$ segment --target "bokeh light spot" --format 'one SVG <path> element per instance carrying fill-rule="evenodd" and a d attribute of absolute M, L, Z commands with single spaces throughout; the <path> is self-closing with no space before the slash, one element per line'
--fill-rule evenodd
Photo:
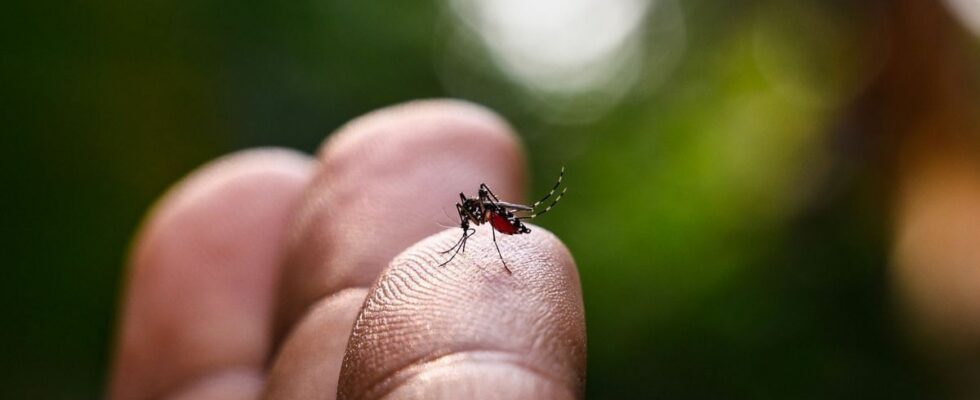
<path fill-rule="evenodd" d="M 639 32 L 646 14 L 651 5 L 650 0 L 546 0 L 534 1 L 510 0 L 451 0 L 452 8 L 466 25 L 471 27 L 488 49 L 495 63 L 514 80 L 532 89 L 560 94 L 584 93 L 597 89 L 616 79 L 623 69 L 621 60 L 625 54 L 640 51 Z"/>

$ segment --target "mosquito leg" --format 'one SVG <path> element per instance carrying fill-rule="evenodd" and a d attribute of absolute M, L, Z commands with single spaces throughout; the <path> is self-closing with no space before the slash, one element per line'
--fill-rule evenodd
<path fill-rule="evenodd" d="M 560 200 L 567 190 L 566 186 L 559 194 L 552 203 L 540 212 L 529 215 L 528 216 L 518 217 L 519 220 L 531 219 L 544 214 L 554 207 Z"/>
<path fill-rule="evenodd" d="M 465 234 L 464 232 L 464 236 L 462 240 L 461 252 L 465 253 L 465 249 L 466 243 L 469 237 L 473 236 L 476 232 L 476 230 L 471 228 Z"/>
<path fill-rule="evenodd" d="M 439 254 L 444 254 L 449 252 L 455 249 L 461 242 L 465 241 L 465 238 L 469 229 L 468 223 L 466 218 L 465 213 L 461 204 L 457 202 L 456 206 L 459 218 L 460 218 L 460 227 L 464 230 L 462 237 L 450 248 L 444 251 Z M 462 192 L 459 196 L 463 197 Z"/>
<path fill-rule="evenodd" d="M 563 166 L 557 181 L 549 193 L 542 198 L 536 202 L 532 204 L 531 208 L 537 208 L 539 205 L 552 196 L 561 184 L 563 178 L 564 172 L 564 166 Z"/>
<path fill-rule="evenodd" d="M 462 252 L 466 253 L 465 252 L 465 248 L 467 240 L 475 233 L 475 229 L 469 228 L 464 233 L 462 237 L 458 240 L 454 246 L 444 252 L 440 252 L 440 254 L 444 254 L 455 249 L 456 250 L 450 258 L 444 262 L 439 265 L 439 267 L 445 266 L 455 258 L 455 256 Z"/>
<path fill-rule="evenodd" d="M 485 191 L 494 202 L 498 202 L 500 201 L 485 183 L 481 183 L 480 188 L 481 192 Z"/>
<path fill-rule="evenodd" d="M 438 254 L 445 254 L 455 249 L 465 240 L 466 236 L 466 232 L 464 230 L 464 234 L 457 241 L 453 246 L 448 249 L 444 251 L 442 251 Z"/>
<path fill-rule="evenodd" d="M 491 229 L 492 230 L 493 242 L 495 246 L 499 256 L 507 273 L 512 275 L 512 272 L 507 265 L 503 257 L 498 245 L 495 234 L 495 230 Z"/>
<path fill-rule="evenodd" d="M 466 240 L 476 231 L 470 228 L 468 222 L 466 214 L 461 204 L 457 202 L 456 206 L 460 221 L 460 226 L 463 230 L 463 234 L 451 248 L 439 253 L 444 254 L 455 250 L 452 256 L 446 261 L 439 265 L 440 267 L 444 266 L 453 260 L 458 253 L 465 250 Z M 465 198 L 461 192 L 460 196 L 465 202 Z"/>
<path fill-rule="evenodd" d="M 447 260 L 439 265 L 439 267 L 442 267 L 446 265 L 454 259 L 455 257 L 459 252 L 458 248 L 457 251 L 453 253 L 453 255 Z"/>

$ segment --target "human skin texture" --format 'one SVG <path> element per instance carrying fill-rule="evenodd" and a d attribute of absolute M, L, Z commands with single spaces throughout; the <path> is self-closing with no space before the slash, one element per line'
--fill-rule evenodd
<path fill-rule="evenodd" d="M 508 398 L 548 399 L 579 398 L 584 394 L 585 330 L 582 298 L 575 262 L 558 237 L 533 225 L 531 234 L 497 237 L 514 275 L 504 271 L 485 225 L 468 241 L 466 252 L 440 267 L 447 255 L 439 254 L 459 239 L 460 229 L 445 229 L 460 191 L 471 193 L 484 181 L 504 200 L 523 199 L 525 157 L 515 134 L 503 120 L 481 107 L 457 101 L 437 100 L 414 102 L 377 111 L 352 121 L 330 137 L 314 158 L 287 150 L 257 149 L 227 156 L 199 169 L 170 190 L 150 212 L 136 238 L 130 260 L 110 389 L 111 399 L 236 399 Z"/>

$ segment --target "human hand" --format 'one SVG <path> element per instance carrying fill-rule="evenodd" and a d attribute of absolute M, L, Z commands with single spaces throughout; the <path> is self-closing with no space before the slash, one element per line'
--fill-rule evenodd
<path fill-rule="evenodd" d="M 413 398 L 573 398 L 584 395 L 585 334 L 583 306 L 576 267 L 564 244 L 547 231 L 531 225 L 532 233 L 497 238 L 514 275 L 505 272 L 485 226 L 469 241 L 466 251 L 446 266 L 438 267 L 448 255 L 437 254 L 459 239 L 459 228 L 436 232 L 461 191 L 472 192 L 484 181 L 505 199 L 523 199 L 524 159 L 518 140 L 498 117 L 473 105 L 450 101 L 422 101 L 382 110 L 355 120 L 329 139 L 315 160 L 284 150 L 252 150 L 220 159 L 183 180 L 160 200 L 144 223 L 133 247 L 110 391 L 113 399 L 174 398 L 184 399 Z"/>

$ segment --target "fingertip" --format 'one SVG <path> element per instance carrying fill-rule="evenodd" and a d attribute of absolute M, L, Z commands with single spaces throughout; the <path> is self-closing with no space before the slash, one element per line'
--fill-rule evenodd
<path fill-rule="evenodd" d="M 229 366 L 260 369 L 269 347 L 268 330 L 274 284 L 282 254 L 281 247 L 286 224 L 296 202 L 312 175 L 312 159 L 295 152 L 278 149 L 257 149 L 226 156 L 199 168 L 162 196 L 144 222 L 131 253 L 122 310 L 112 386 L 112 398 L 158 397 Z"/>
<path fill-rule="evenodd" d="M 521 145 L 515 132 L 505 120 L 488 108 L 468 101 L 453 99 L 426 99 L 412 101 L 387 107 L 371 112 L 352 120 L 343 126 L 322 145 L 318 153 L 320 159 L 326 159 L 342 157 L 347 153 L 358 153 L 357 149 L 367 143 L 381 139 L 395 139 L 401 136 L 413 136 L 412 140 L 423 139 L 427 136 L 437 140 L 446 136 L 465 135 L 477 145 L 482 145 L 485 140 L 500 142 L 519 151 Z"/>
<path fill-rule="evenodd" d="M 287 148 L 268 147 L 244 150 L 220 157 L 196 169 L 167 191 L 152 208 L 144 222 L 165 222 L 173 213 L 178 213 L 225 186 L 242 180 L 297 182 L 305 185 L 312 176 L 313 168 L 316 161 L 308 155 Z"/>
<path fill-rule="evenodd" d="M 584 391 L 585 355 L 585 320 L 579 280 L 574 261 L 564 244 L 552 233 L 533 226 L 531 234 L 497 237 L 501 252 L 514 274 L 506 274 L 487 227 L 471 238 L 465 251 L 444 267 L 439 266 L 449 255 L 439 254 L 458 240 L 459 230 L 447 230 L 423 240 L 396 257 L 374 286 L 351 334 L 341 374 L 339 398 L 375 398 L 398 390 L 408 382 L 419 382 L 418 376 L 434 366 L 432 361 L 459 356 L 470 362 L 473 355 L 501 355 L 504 362 L 491 361 L 492 365 L 517 365 L 550 380 L 579 397 Z M 440 378 L 430 378 L 423 382 L 442 385 Z"/>
<path fill-rule="evenodd" d="M 392 182 L 383 182 L 390 186 L 413 185 L 398 189 L 416 193 L 417 203 L 452 204 L 457 193 L 485 183 L 494 187 L 498 194 L 511 198 L 522 198 L 525 175 L 525 154 L 519 137 L 505 120 L 491 110 L 470 102 L 448 99 L 430 99 L 413 101 L 377 110 L 355 119 L 342 127 L 326 141 L 317 154 L 322 164 L 320 178 L 333 181 L 331 186 L 339 186 L 346 179 L 355 178 L 360 185 L 382 182 L 390 175 L 402 175 L 402 179 Z M 443 201 L 426 201 L 425 195 L 430 192 L 438 193 Z M 448 190 L 441 190 L 450 183 Z"/>

